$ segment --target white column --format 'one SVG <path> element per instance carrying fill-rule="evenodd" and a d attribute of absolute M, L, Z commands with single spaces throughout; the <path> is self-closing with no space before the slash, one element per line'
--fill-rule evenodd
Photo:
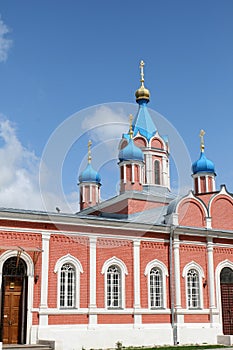
<path fill-rule="evenodd" d="M 206 192 L 209 192 L 209 185 L 208 180 L 208 176 L 205 176 L 206 190 Z"/>
<path fill-rule="evenodd" d="M 126 182 L 126 164 L 124 164 L 123 167 L 123 181 L 125 185 Z"/>
<path fill-rule="evenodd" d="M 133 162 L 131 166 L 132 176 L 132 181 L 130 182 L 134 183 L 135 181 L 135 166 Z"/>
<path fill-rule="evenodd" d="M 162 157 L 162 165 L 161 163 L 162 167 L 162 184 L 163 186 L 167 186 L 167 174 L 166 169 L 167 165 L 166 162 L 166 158 L 164 157 Z"/>
<path fill-rule="evenodd" d="M 208 283 L 209 297 L 210 317 L 210 322 L 213 323 L 214 323 L 214 317 L 213 312 L 216 308 L 215 293 L 215 285 L 214 280 L 215 282 L 214 273 L 214 268 L 213 249 L 213 242 L 212 238 L 207 238 L 207 250 L 208 270 Z"/>
<path fill-rule="evenodd" d="M 176 234 L 174 236 L 173 246 L 174 254 L 174 276 L 175 296 L 175 302 L 176 320 L 176 324 L 183 323 L 184 318 L 183 315 L 179 315 L 179 309 L 181 309 L 181 298 L 180 279 L 180 254 L 179 247 L 180 245 L 179 236 L 180 235 Z"/>
<path fill-rule="evenodd" d="M 95 237 L 91 237 L 89 241 L 90 247 L 90 276 L 89 274 L 90 282 L 90 294 L 89 313 L 89 328 L 93 328 L 97 323 L 97 316 L 94 311 L 95 311 L 97 306 L 96 305 L 96 248 L 97 238 Z"/>
<path fill-rule="evenodd" d="M 136 311 L 141 308 L 140 303 L 140 241 L 138 240 L 134 240 L 133 244 L 134 268 L 134 310 Z M 141 325 L 142 320 L 141 318 L 141 314 L 134 314 L 134 327 L 139 327 L 137 326 Z"/>
<path fill-rule="evenodd" d="M 50 233 L 42 233 L 42 256 L 41 277 L 41 292 L 40 307 L 40 311 L 46 310 L 48 307 L 48 280 L 49 260 L 49 251 Z M 40 314 L 39 319 L 39 325 L 44 325 L 42 326 L 48 325 L 48 315 L 46 315 Z"/>

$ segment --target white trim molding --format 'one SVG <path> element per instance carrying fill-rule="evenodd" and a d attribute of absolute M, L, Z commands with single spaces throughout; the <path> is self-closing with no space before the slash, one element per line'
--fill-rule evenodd
<path fill-rule="evenodd" d="M 57 278 L 57 308 L 60 309 L 60 272 L 62 267 L 65 263 L 69 263 L 73 265 L 75 269 L 75 301 L 74 308 L 79 308 L 80 298 L 80 273 L 83 273 L 83 268 L 79 260 L 70 254 L 67 254 L 59 259 L 56 263 L 54 270 L 54 273 L 58 273 Z"/>

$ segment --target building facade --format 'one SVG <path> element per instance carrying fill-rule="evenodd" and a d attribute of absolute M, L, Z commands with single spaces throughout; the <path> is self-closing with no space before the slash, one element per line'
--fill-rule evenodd
<path fill-rule="evenodd" d="M 88 162 L 86 169 L 79 175 L 80 201 L 80 212 L 75 214 L 53 213 L 6 209 L 0 209 L 0 277 L 1 339 L 4 344 L 28 344 L 42 341 L 53 341 L 57 350 L 66 350 L 86 348 L 114 348 L 119 341 L 123 346 L 203 343 L 232 342 L 233 330 L 233 197 L 224 186 L 216 190 L 214 164 L 205 156 L 204 141 L 204 130 L 200 132 L 201 142 L 200 158 L 192 165 L 193 189 L 185 197 L 175 198 L 170 189 L 169 143 L 167 138 L 159 134 L 147 108 L 151 93 L 144 85 L 144 63 L 140 62 L 141 84 L 135 95 L 139 106 L 137 116 L 131 120 L 128 133 L 123 134 L 119 147 L 120 191 L 118 196 L 101 202 L 100 197 L 101 178 L 91 165 L 91 143 L 89 143 Z"/>

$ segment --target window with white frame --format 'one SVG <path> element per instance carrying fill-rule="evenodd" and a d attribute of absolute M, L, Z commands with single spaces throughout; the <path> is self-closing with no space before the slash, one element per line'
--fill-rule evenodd
<path fill-rule="evenodd" d="M 198 271 L 195 269 L 190 269 L 187 273 L 187 292 L 188 304 L 188 308 L 200 308 L 200 284 Z"/>
<path fill-rule="evenodd" d="M 117 308 L 121 307 L 122 294 L 121 279 L 121 271 L 119 267 L 115 265 L 112 265 L 108 268 L 107 273 L 107 307 L 112 308 Z"/>
<path fill-rule="evenodd" d="M 163 296 L 162 273 L 160 269 L 156 267 L 155 267 L 150 270 L 150 307 L 153 308 L 159 308 L 163 307 Z"/>
<path fill-rule="evenodd" d="M 54 272 L 58 274 L 57 293 L 57 307 L 62 309 L 65 308 L 78 308 L 80 299 L 80 273 L 83 273 L 83 269 L 81 264 L 78 259 L 69 254 L 60 258 L 57 262 L 55 266 Z"/>
<path fill-rule="evenodd" d="M 167 268 L 164 263 L 156 259 L 154 260 L 149 262 L 146 267 L 145 270 L 144 275 L 148 277 L 148 307 L 152 309 L 159 308 L 166 308 L 166 277 L 168 276 L 168 272 Z"/>
<path fill-rule="evenodd" d="M 182 277 L 185 278 L 186 286 L 186 307 L 189 309 L 202 309 L 203 307 L 203 280 L 205 277 L 204 272 L 202 268 L 199 264 L 194 261 L 189 262 L 184 268 L 182 273 Z"/>
<path fill-rule="evenodd" d="M 127 268 L 123 261 L 116 257 L 112 257 L 106 261 L 103 265 L 101 273 L 105 275 L 105 306 L 107 309 L 116 308 L 125 308 L 125 275 L 129 275 L 128 274 Z"/>
<path fill-rule="evenodd" d="M 60 273 L 60 307 L 69 308 L 73 308 L 75 305 L 75 268 L 70 263 L 66 263 L 62 265 Z"/>

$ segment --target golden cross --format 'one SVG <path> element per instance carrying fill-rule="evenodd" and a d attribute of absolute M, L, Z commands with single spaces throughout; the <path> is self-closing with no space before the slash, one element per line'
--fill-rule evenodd
<path fill-rule="evenodd" d="M 133 119 L 133 115 L 131 114 L 130 113 L 129 120 L 129 124 L 130 122 L 129 129 L 129 133 L 131 140 L 133 136 L 132 123 Z"/>
<path fill-rule="evenodd" d="M 140 70 L 141 80 L 140 80 L 142 84 L 143 87 L 144 83 L 144 66 L 145 64 L 143 60 L 141 60 L 140 63 Z"/>
<path fill-rule="evenodd" d="M 202 128 L 200 131 L 199 137 L 200 135 L 200 144 L 201 152 L 204 152 L 204 147 L 205 149 L 204 142 L 204 138 L 205 132 Z"/>
<path fill-rule="evenodd" d="M 91 157 L 91 148 L 92 142 L 90 139 L 88 142 L 88 163 L 90 163 L 92 158 Z"/>

